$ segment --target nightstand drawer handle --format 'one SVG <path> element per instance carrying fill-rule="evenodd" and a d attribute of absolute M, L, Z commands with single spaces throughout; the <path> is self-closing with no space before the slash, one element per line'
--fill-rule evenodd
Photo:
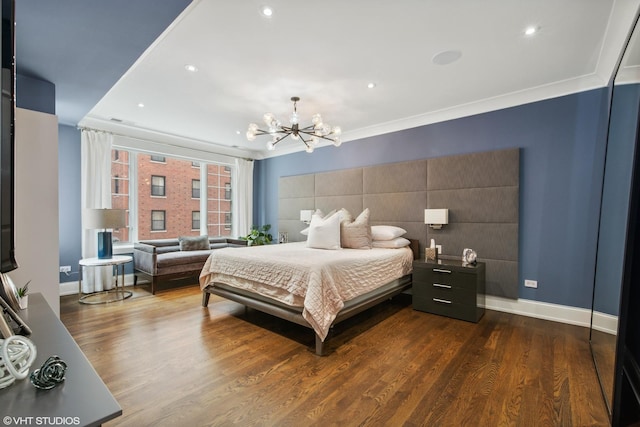
<path fill-rule="evenodd" d="M 451 271 L 449 270 L 440 269 L 434 268 L 433 271 L 434 272 L 442 273 L 451 274 Z"/>
<path fill-rule="evenodd" d="M 433 286 L 436 287 L 450 289 L 453 287 L 450 285 L 435 283 L 433 283 Z"/>
<path fill-rule="evenodd" d="M 433 298 L 434 303 L 435 302 L 442 303 L 450 304 L 453 302 L 446 300 L 437 298 Z"/>

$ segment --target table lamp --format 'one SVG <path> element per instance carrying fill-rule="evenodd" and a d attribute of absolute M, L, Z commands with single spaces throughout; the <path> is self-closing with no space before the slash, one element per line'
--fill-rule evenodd
<path fill-rule="evenodd" d="M 112 258 L 112 233 L 107 229 L 118 229 L 126 226 L 126 210 L 122 209 L 105 209 L 85 209 L 83 215 L 83 226 L 87 229 L 102 229 L 103 231 L 98 232 L 98 258 L 103 259 L 107 259 Z"/>

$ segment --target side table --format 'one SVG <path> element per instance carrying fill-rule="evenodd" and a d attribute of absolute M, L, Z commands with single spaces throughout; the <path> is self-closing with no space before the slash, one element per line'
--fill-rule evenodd
<path fill-rule="evenodd" d="M 485 265 L 482 261 L 474 265 L 465 264 L 457 260 L 447 260 L 433 261 L 414 260 L 413 265 L 413 309 L 477 323 L 484 314 L 485 296 Z"/>
<path fill-rule="evenodd" d="M 132 292 L 124 290 L 124 264 L 134 261 L 132 256 L 124 255 L 119 255 L 109 258 L 88 258 L 79 260 L 79 302 L 86 304 L 100 304 L 124 300 L 132 296 Z M 115 289 L 104 291 L 95 292 L 82 296 L 82 280 L 84 267 L 98 267 L 100 266 L 110 266 L 115 267 Z M 118 284 L 118 268 L 121 269 L 122 284 L 119 288 Z"/>

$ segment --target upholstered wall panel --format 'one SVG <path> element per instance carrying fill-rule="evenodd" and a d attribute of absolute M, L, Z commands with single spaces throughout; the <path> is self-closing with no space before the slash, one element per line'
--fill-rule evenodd
<path fill-rule="evenodd" d="M 300 210 L 315 209 L 315 179 L 314 175 L 299 175 L 301 176 L 282 177 L 279 182 L 279 201 L 278 230 L 287 234 L 287 239 L 292 242 L 306 240 L 305 236 L 300 234 L 301 229 L 306 228 L 306 224 L 299 221 L 300 215 Z"/>
<path fill-rule="evenodd" d="M 345 195 L 341 196 L 337 195 L 333 196 L 321 196 L 315 198 L 316 209 L 321 209 L 326 214 L 335 209 L 344 208 L 348 210 L 352 215 L 357 216 L 363 209 L 362 194 L 358 195 Z"/>
<path fill-rule="evenodd" d="M 315 195 L 315 177 L 312 175 L 304 175 L 285 177 L 280 178 L 279 185 L 279 198 L 289 198 L 312 197 Z"/>
<path fill-rule="evenodd" d="M 432 208 L 449 208 L 449 221 L 453 223 L 460 222 L 483 222 L 518 223 L 518 195 L 519 187 L 499 187 L 447 190 L 433 190 L 428 192 L 427 204 Z"/>
<path fill-rule="evenodd" d="M 315 199 L 312 197 L 302 197 L 298 198 L 281 198 L 279 205 L 279 219 L 284 220 L 299 220 L 300 216 L 300 210 L 314 209 L 315 203 Z"/>
<path fill-rule="evenodd" d="M 443 247 L 443 253 L 460 259 L 464 248 L 471 248 L 475 250 L 480 258 L 513 261 L 517 261 L 518 257 L 518 228 L 516 224 L 480 223 L 450 223 L 439 230 L 429 230 L 428 235 Z"/>
<path fill-rule="evenodd" d="M 287 232 L 290 241 L 305 240 L 304 236 L 298 232 L 307 226 L 299 221 L 299 209 L 322 209 L 325 213 L 338 208 L 347 208 L 355 217 L 365 208 L 370 208 L 370 225 L 396 225 L 407 230 L 406 237 L 419 240 L 422 252 L 432 237 L 443 249 L 443 257 L 460 259 L 463 248 L 473 248 L 478 254 L 479 260 L 487 264 L 486 275 L 487 293 L 510 298 L 518 298 L 518 230 L 519 208 L 519 149 L 506 150 L 388 164 L 292 177 L 280 178 L 279 230 Z M 449 208 L 449 224 L 435 231 L 424 224 L 424 212 L 425 208 Z"/>
<path fill-rule="evenodd" d="M 343 195 L 361 195 L 363 191 L 362 182 L 362 169 L 358 168 L 345 170 L 315 174 L 315 197 Z"/>
<path fill-rule="evenodd" d="M 426 191 L 427 181 L 427 160 L 421 160 L 419 161 L 404 162 L 367 167 L 363 169 L 363 194 L 369 194 Z"/>
<path fill-rule="evenodd" d="M 514 149 L 478 153 L 429 159 L 427 181 L 429 190 L 472 188 L 514 186 L 519 186 L 519 149 Z"/>

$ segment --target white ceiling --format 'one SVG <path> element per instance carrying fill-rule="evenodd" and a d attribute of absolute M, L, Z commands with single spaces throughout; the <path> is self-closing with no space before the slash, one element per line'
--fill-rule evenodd
<path fill-rule="evenodd" d="M 291 96 L 299 96 L 298 110 L 302 124 L 310 123 L 311 114 L 320 112 L 327 123 L 341 126 L 346 141 L 608 85 L 635 19 L 640 0 L 400 0 L 328 0 L 311 3 L 298 0 L 258 0 L 232 1 L 194 0 L 83 119 L 81 125 L 136 136 L 177 141 L 218 152 L 257 158 L 303 150 L 301 142 L 283 141 L 274 152 L 265 151 L 266 136 L 249 143 L 244 135 L 250 122 L 260 123 L 264 112 L 273 112 L 285 122 L 292 110 Z M 432 63 L 435 54 L 451 50 L 461 51 L 460 59 L 446 66 Z M 271 18 L 261 15 L 261 6 L 267 3 L 275 10 Z M 532 37 L 523 34 L 528 25 L 539 29 Z M 194 73 L 185 70 L 188 63 L 199 69 Z M 375 82 L 375 89 L 367 89 L 368 82 Z"/>

